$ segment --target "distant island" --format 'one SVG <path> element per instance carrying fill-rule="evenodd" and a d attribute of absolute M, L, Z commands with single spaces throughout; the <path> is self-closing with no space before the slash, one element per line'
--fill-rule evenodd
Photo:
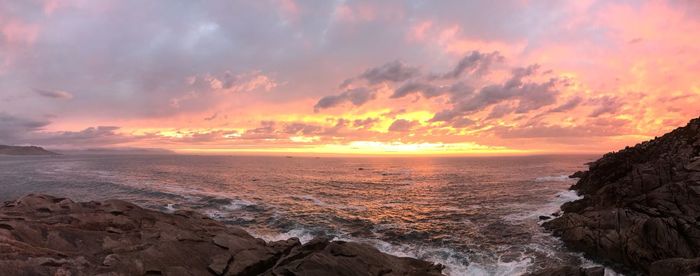
<path fill-rule="evenodd" d="M 44 148 L 36 146 L 18 146 L 0 145 L 0 155 L 58 155 L 60 154 L 50 151 L 44 149 Z"/>

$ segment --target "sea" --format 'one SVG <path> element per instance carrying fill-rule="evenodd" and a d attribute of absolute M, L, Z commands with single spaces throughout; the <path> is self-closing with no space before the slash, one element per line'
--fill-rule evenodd
<path fill-rule="evenodd" d="M 600 157 L 592 155 L 560 155 L 489 157 L 354 157 L 143 155 L 67 155 L 54 156 L 0 156 L 0 201 L 11 200 L 30 193 L 39 193 L 67 197 L 77 201 L 102 200 L 116 198 L 127 200 L 144 207 L 169 212 L 181 209 L 195 210 L 228 224 L 240 226 L 255 236 L 271 241 L 298 237 L 303 243 L 318 235 L 333 235 L 336 239 L 368 243 L 387 253 L 443 263 L 446 275 L 519 275 L 545 268 L 566 264 L 589 266 L 596 265 L 581 254 L 567 250 L 561 241 L 542 228 L 540 216 L 552 216 L 564 202 L 575 200 L 579 196 L 567 189 L 576 181 L 567 176 L 576 171 L 586 169 L 586 163 Z"/>

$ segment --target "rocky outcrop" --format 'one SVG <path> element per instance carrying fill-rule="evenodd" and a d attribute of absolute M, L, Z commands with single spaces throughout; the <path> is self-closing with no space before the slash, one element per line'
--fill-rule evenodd
<path fill-rule="evenodd" d="M 545 228 L 550 229 L 570 247 L 598 258 L 620 264 L 635 271 L 653 275 L 682 275 L 700 272 L 697 258 L 700 257 L 700 117 L 689 122 L 687 126 L 679 128 L 663 136 L 614 153 L 607 154 L 598 160 L 589 164 L 589 171 L 575 173 L 581 179 L 572 187 L 584 198 L 563 205 L 561 216 L 543 224 Z"/>
<path fill-rule="evenodd" d="M 170 214 L 144 209 L 124 201 L 112 200 L 101 202 L 74 202 L 68 199 L 41 195 L 29 195 L 14 201 L 5 202 L 0 208 L 0 266 L 2 275 L 441 275 L 442 266 L 415 259 L 397 257 L 382 253 L 370 246 L 353 242 L 333 241 L 327 237 L 319 237 L 303 245 L 295 238 L 283 241 L 269 242 L 255 238 L 240 228 L 228 226 L 195 212 L 180 211 Z"/>
<path fill-rule="evenodd" d="M 36 146 L 16 146 L 0 145 L 0 155 L 57 155 L 59 154 L 44 149 L 44 148 Z"/>

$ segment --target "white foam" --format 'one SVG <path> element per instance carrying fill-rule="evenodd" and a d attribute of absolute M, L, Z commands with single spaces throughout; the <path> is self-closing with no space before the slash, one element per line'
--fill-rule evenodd
<path fill-rule="evenodd" d="M 269 234 L 264 234 L 258 233 L 254 231 L 247 231 L 256 238 L 260 238 L 268 242 L 284 240 L 287 240 L 295 237 L 299 239 L 302 244 L 306 243 L 312 240 L 315 236 L 309 231 L 305 229 L 293 229 L 285 233 Z"/>
<path fill-rule="evenodd" d="M 532 259 L 528 257 L 525 257 L 518 260 L 507 262 L 502 261 L 499 259 L 495 264 L 487 265 L 482 264 L 478 263 L 470 263 L 465 273 L 460 275 L 487 275 L 500 276 L 521 275 L 525 274 L 532 263 Z"/>
<path fill-rule="evenodd" d="M 373 239 L 364 239 L 345 236 L 336 239 L 341 240 L 357 242 L 369 244 L 373 246 L 382 252 L 396 256 L 403 257 L 411 257 L 435 263 L 439 263 L 446 266 L 442 273 L 450 276 L 465 275 L 470 275 L 467 263 L 468 257 L 464 254 L 449 248 L 443 248 L 427 246 L 405 245 L 395 245 L 381 240 Z"/>
<path fill-rule="evenodd" d="M 537 182 L 571 182 L 575 180 L 571 178 L 570 179 L 568 175 L 556 175 L 554 176 L 546 176 L 538 177 L 534 180 Z"/>
<path fill-rule="evenodd" d="M 228 204 L 221 207 L 223 208 L 230 211 L 239 210 L 245 207 L 257 205 L 255 203 L 250 201 L 239 199 L 231 199 L 231 203 Z"/>
<path fill-rule="evenodd" d="M 556 212 L 560 210 L 561 205 L 567 202 L 573 201 L 583 198 L 577 194 L 576 191 L 570 190 L 565 190 L 557 193 L 555 197 L 549 202 L 545 204 L 534 210 L 525 212 L 511 214 L 503 217 L 504 221 L 515 222 L 520 222 L 524 220 L 535 219 L 541 216 L 551 216 L 551 214 Z"/>

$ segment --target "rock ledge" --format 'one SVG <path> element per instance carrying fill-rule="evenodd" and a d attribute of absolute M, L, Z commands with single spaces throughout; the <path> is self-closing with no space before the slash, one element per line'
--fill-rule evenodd
<path fill-rule="evenodd" d="M 574 174 L 581 179 L 571 187 L 584 198 L 562 205 L 563 215 L 545 223 L 544 227 L 553 231 L 571 248 L 611 263 L 619 264 L 633 272 L 655 275 L 687 275 L 700 272 L 700 118 L 695 118 L 686 125 L 660 137 L 614 153 L 608 153 L 598 160 L 589 164 L 589 171 Z"/>
<path fill-rule="evenodd" d="M 444 266 L 415 259 L 397 257 L 382 253 L 371 246 L 352 242 L 334 241 L 327 237 L 319 237 L 303 245 L 295 238 L 283 241 L 269 242 L 254 237 L 238 227 L 228 226 L 195 212 L 183 211 L 167 214 L 142 208 L 122 200 L 110 200 L 102 202 L 75 202 L 69 199 L 42 195 L 29 195 L 14 201 L 5 202 L 0 208 L 0 266 L 6 275 L 440 275 Z"/>

